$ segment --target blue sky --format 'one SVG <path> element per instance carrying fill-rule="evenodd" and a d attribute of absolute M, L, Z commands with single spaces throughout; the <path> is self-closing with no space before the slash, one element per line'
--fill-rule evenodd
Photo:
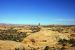
<path fill-rule="evenodd" d="M 19 24 L 39 24 L 37 23 L 46 24 L 75 24 L 75 0 L 0 0 L 0 23 L 4 23 Z"/>

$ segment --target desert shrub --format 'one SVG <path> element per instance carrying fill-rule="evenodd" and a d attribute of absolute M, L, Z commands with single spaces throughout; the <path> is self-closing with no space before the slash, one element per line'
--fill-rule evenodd
<path fill-rule="evenodd" d="M 30 29 L 32 30 L 32 34 L 33 33 L 40 31 L 40 27 L 36 26 L 32 26 Z"/>
<path fill-rule="evenodd" d="M 65 47 L 63 47 L 58 50 L 65 50 Z"/>
<path fill-rule="evenodd" d="M 19 48 L 15 48 L 15 50 L 19 50 Z"/>
<path fill-rule="evenodd" d="M 45 50 L 62 50 L 62 48 L 58 48 L 46 46 L 44 49 Z"/>
<path fill-rule="evenodd" d="M 62 46 L 66 46 L 68 44 L 72 44 L 72 46 L 75 46 L 75 39 L 65 40 L 67 39 L 61 39 L 58 41 L 61 45 L 62 43 Z"/>
<path fill-rule="evenodd" d="M 75 28 L 70 29 L 75 33 Z"/>
<path fill-rule="evenodd" d="M 71 46 L 75 46 L 75 39 L 71 39 L 70 38 L 69 43 L 73 45 Z"/>
<path fill-rule="evenodd" d="M 53 30 L 51 31 L 55 31 L 62 32 L 63 30 L 63 28 L 61 27 L 56 27 L 51 29 Z"/>
<path fill-rule="evenodd" d="M 65 39 L 61 39 L 57 42 L 59 42 L 59 44 L 63 45 L 61 46 L 66 46 L 68 42 L 69 41 Z"/>
<path fill-rule="evenodd" d="M 66 49 L 65 46 L 68 46 L 69 43 L 70 45 L 69 40 L 64 39 L 60 39 L 58 42 L 60 46 L 61 45 L 63 46 L 58 50 L 65 50 Z"/>
<path fill-rule="evenodd" d="M 45 50 L 49 50 L 49 46 L 47 46 L 43 49 Z"/>
<path fill-rule="evenodd" d="M 75 39 L 71 39 L 67 40 L 65 39 L 61 39 L 58 41 L 61 46 L 62 44 L 62 48 L 59 50 L 65 50 L 67 48 L 65 46 L 71 47 L 75 46 Z"/>
<path fill-rule="evenodd" d="M 14 30 L 10 29 L 8 30 L 4 30 L 0 32 L 0 40 L 7 40 L 18 41 L 19 42 L 23 40 L 23 38 L 25 38 L 27 36 L 26 33 L 20 32 L 20 33 L 16 31 L 18 30 Z"/>

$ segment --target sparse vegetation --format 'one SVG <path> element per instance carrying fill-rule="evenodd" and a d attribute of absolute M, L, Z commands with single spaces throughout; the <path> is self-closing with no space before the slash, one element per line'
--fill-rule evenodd
<path fill-rule="evenodd" d="M 8 30 L 2 30 L 0 33 L 0 40 L 7 40 L 18 41 L 19 42 L 23 40 L 23 38 L 27 37 L 26 36 L 26 33 L 21 32 L 17 32 L 17 30 L 10 29 Z"/>
<path fill-rule="evenodd" d="M 30 26 L 24 27 L 26 26 L 19 26 L 21 27 L 17 26 L 11 26 L 13 27 L 10 26 L 8 30 L 8 27 L 4 27 L 3 29 L 0 29 L 0 40 L 4 40 L 2 41 L 9 40 L 7 41 L 11 40 L 9 41 L 14 41 L 25 44 L 24 46 L 21 46 L 24 48 L 19 48 L 15 47 L 14 50 L 27 50 L 25 49 L 33 50 L 43 50 L 41 49 L 46 50 L 66 50 L 66 48 L 71 47 L 75 47 L 75 26 L 41 26 L 43 27 L 35 26 Z M 29 31 L 27 30 L 32 30 L 30 32 L 26 32 L 26 30 Z M 28 48 L 25 48 L 26 45 L 27 45 Z M 46 48 L 43 48 L 43 44 L 45 47 Z M 69 38 L 67 41 L 68 36 Z M 71 38 L 69 36 L 70 34 Z"/>
<path fill-rule="evenodd" d="M 19 48 L 15 48 L 15 50 L 19 50 Z"/>
<path fill-rule="evenodd" d="M 46 46 L 44 50 L 49 50 L 49 46 Z"/>
<path fill-rule="evenodd" d="M 32 33 L 34 33 L 40 31 L 41 28 L 37 26 L 33 26 L 31 27 Z"/>

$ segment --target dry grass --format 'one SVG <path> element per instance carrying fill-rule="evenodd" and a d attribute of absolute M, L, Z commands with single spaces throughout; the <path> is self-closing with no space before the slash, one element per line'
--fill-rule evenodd
<path fill-rule="evenodd" d="M 24 40 L 22 42 L 7 41 L 5 40 L 3 41 L 3 40 L 0 40 L 0 50 L 14 50 L 15 48 L 20 48 L 22 50 L 23 46 L 26 50 L 30 50 L 35 48 L 36 50 L 44 50 L 44 49 L 46 46 L 49 46 L 49 47 L 54 47 L 54 48 L 62 48 L 63 46 L 59 44 L 59 42 L 58 42 L 60 39 L 66 39 L 66 40 L 70 40 L 71 38 L 75 38 L 75 36 L 74 36 L 75 34 L 74 34 L 74 27 L 67 27 L 68 28 L 64 27 L 64 28 L 63 27 L 59 27 L 59 28 L 63 28 L 63 30 L 59 30 L 59 29 L 57 30 L 57 27 L 52 27 L 50 28 L 50 27 L 41 27 L 41 30 L 37 32 L 35 32 L 33 33 L 32 30 L 26 28 L 26 29 L 22 27 L 21 28 L 15 30 L 17 30 L 17 32 L 27 32 L 28 36 L 24 38 Z M 70 49 L 67 50 L 70 50 L 71 49 L 69 43 L 68 46 L 65 46 L 66 48 L 70 48 Z M 52 31 L 52 29 L 56 29 L 56 31 Z M 2 29 L 5 28 L 3 27 Z M 15 27 L 13 28 L 14 29 Z M 66 32 L 68 32 L 66 33 Z M 73 30 L 73 31 L 72 30 Z M 73 49 L 73 48 L 72 49 Z"/>
<path fill-rule="evenodd" d="M 58 47 L 57 43 L 58 45 L 58 40 L 61 39 L 65 39 L 69 40 L 70 38 L 70 34 L 64 34 L 56 32 L 49 30 L 46 28 L 42 28 L 41 31 L 38 32 L 34 34 L 32 34 L 24 39 L 23 42 L 24 43 L 31 46 L 31 47 L 38 48 L 38 47 L 42 49 L 46 48 L 44 47 L 47 46 L 54 47 Z"/>

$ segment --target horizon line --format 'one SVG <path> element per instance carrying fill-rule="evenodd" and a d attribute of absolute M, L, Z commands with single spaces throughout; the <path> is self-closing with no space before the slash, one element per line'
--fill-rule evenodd
<path fill-rule="evenodd" d="M 39 25 L 39 23 L 35 24 L 27 24 L 15 23 L 0 23 L 1 26 L 1 24 L 10 25 Z M 40 22 L 40 25 L 75 25 L 75 24 L 41 24 Z"/>

